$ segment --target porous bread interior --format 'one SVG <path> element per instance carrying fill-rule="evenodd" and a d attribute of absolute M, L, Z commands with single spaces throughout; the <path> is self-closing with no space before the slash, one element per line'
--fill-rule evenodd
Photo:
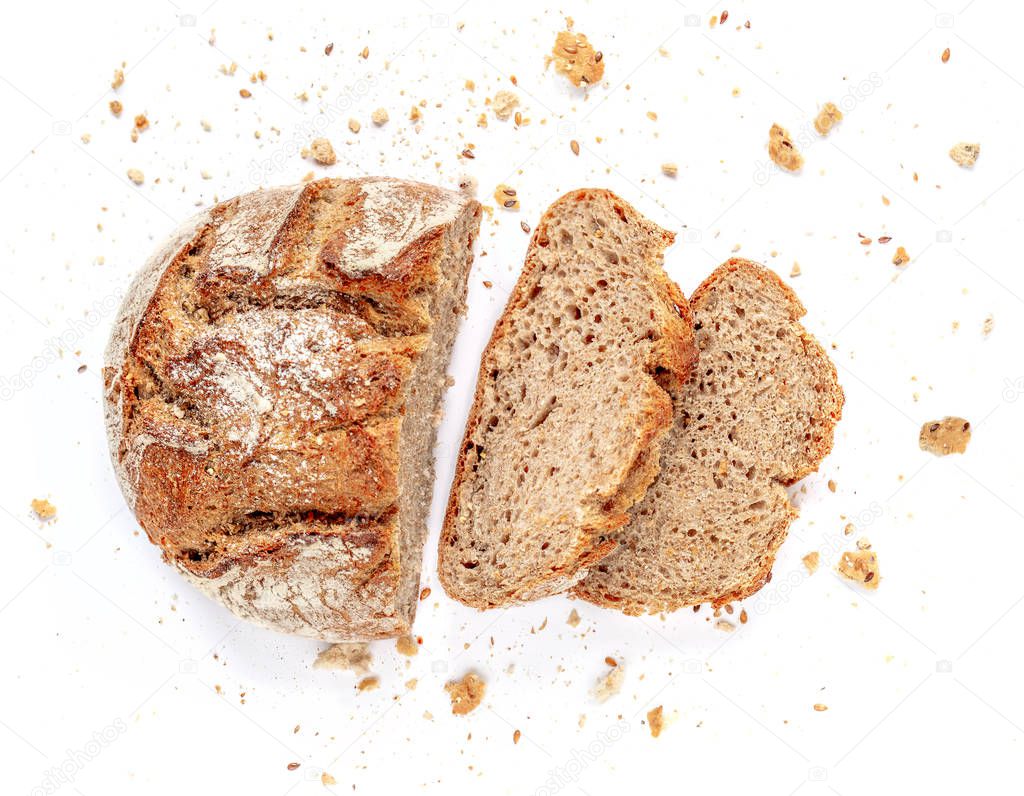
<path fill-rule="evenodd" d="M 457 508 L 440 542 L 440 575 L 449 594 L 469 604 L 484 607 L 563 591 L 582 575 L 580 564 L 610 549 L 598 535 L 627 520 L 624 513 L 657 473 L 657 441 L 637 429 L 656 427 L 660 435 L 670 424 L 671 399 L 658 383 L 655 350 L 667 312 L 685 330 L 675 306 L 665 310 L 666 298 L 651 277 L 671 236 L 630 210 L 629 219 L 612 194 L 597 192 L 547 217 L 546 241 L 532 248 L 537 263 L 529 264 L 483 358 L 477 399 L 463 445 L 464 469 L 451 504 Z"/>
<path fill-rule="evenodd" d="M 447 378 L 446 368 L 458 327 L 459 319 L 465 308 L 468 270 L 472 262 L 472 241 L 478 222 L 473 213 L 464 213 L 445 233 L 443 254 L 438 265 L 440 273 L 429 312 L 432 319 L 432 335 L 408 381 L 405 402 L 405 413 L 399 439 L 399 457 L 400 582 L 396 599 L 398 611 L 407 618 L 410 627 L 417 603 L 424 545 L 427 533 L 427 520 L 433 492 L 434 468 L 433 446 L 439 421 L 440 404 Z"/>
<path fill-rule="evenodd" d="M 631 522 L 614 535 L 619 548 L 592 569 L 575 590 L 580 597 L 630 613 L 668 611 L 705 602 L 720 604 L 751 595 L 768 581 L 774 557 L 796 513 L 784 488 L 814 470 L 831 447 L 834 424 L 839 418 L 843 398 L 829 357 L 796 320 L 804 313 L 801 305 L 770 271 L 743 261 L 717 270 L 691 298 L 699 352 L 699 364 L 677 403 L 677 421 L 663 444 L 660 475 L 633 509 Z"/>

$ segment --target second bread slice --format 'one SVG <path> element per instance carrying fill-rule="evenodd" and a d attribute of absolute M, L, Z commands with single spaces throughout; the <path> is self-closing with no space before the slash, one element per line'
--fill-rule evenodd
<path fill-rule="evenodd" d="M 566 194 L 547 210 L 535 230 L 522 274 L 483 354 L 475 397 L 457 465 L 439 547 L 439 577 L 451 597 L 482 609 L 547 596 L 567 589 L 616 546 L 606 535 L 628 521 L 627 510 L 641 498 L 657 474 L 662 439 L 673 422 L 672 399 L 687 379 L 696 357 L 692 321 L 685 298 L 661 268 L 662 255 L 675 236 L 649 221 L 610 191 L 586 188 Z"/>

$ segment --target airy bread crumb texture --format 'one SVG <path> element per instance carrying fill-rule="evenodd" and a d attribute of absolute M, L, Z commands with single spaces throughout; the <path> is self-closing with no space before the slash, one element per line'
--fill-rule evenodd
<path fill-rule="evenodd" d="M 586 566 L 607 554 L 614 545 L 604 535 L 628 520 L 625 512 L 642 494 L 657 472 L 660 440 L 672 422 L 671 394 L 689 371 L 694 353 L 685 300 L 661 269 L 662 250 L 673 238 L 608 191 L 585 190 L 569 193 L 549 209 L 535 231 L 525 267 L 482 358 L 475 401 L 470 414 L 439 547 L 439 576 L 450 596 L 482 609 L 542 597 L 565 590 L 581 577 Z"/>
<path fill-rule="evenodd" d="M 777 124 L 773 124 L 770 130 L 768 147 L 769 155 L 773 162 L 782 168 L 791 172 L 801 170 L 803 163 L 803 158 L 795 146 L 788 131 Z"/>
<path fill-rule="evenodd" d="M 660 474 L 631 513 L 630 523 L 610 536 L 619 547 L 591 570 L 575 589 L 577 596 L 631 614 L 674 610 L 708 601 L 717 607 L 753 594 L 768 581 L 775 555 L 796 515 L 785 488 L 814 470 L 832 447 L 834 427 L 840 416 L 843 399 L 834 368 L 823 349 L 798 322 L 805 309 L 774 272 L 750 261 L 732 260 L 716 270 L 691 296 L 700 360 L 691 380 L 676 402 L 676 423 L 663 445 Z"/>
<path fill-rule="evenodd" d="M 603 53 L 595 50 L 584 34 L 572 32 L 570 23 L 569 29 L 558 33 L 550 55 L 547 60 L 547 64 L 554 63 L 557 72 L 564 75 L 574 86 L 597 84 L 603 77 L 604 73 Z"/>
<path fill-rule="evenodd" d="M 369 673 L 372 662 L 372 657 L 368 643 L 358 642 L 345 642 L 334 644 L 320 652 L 314 662 L 313 667 L 317 669 L 344 671 L 351 671 L 360 675 L 365 675 Z"/>

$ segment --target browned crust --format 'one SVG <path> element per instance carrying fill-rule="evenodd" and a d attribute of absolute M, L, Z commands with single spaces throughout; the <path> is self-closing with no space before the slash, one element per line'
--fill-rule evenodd
<path fill-rule="evenodd" d="M 628 522 L 627 509 L 643 496 L 657 473 L 657 456 L 652 470 L 648 457 L 669 431 L 673 419 L 672 397 L 686 382 L 697 360 L 692 315 L 689 304 L 679 287 L 667 275 L 659 263 L 649 270 L 651 279 L 684 323 L 662 323 L 663 334 L 648 366 L 661 389 L 653 389 L 644 396 L 644 413 L 648 419 L 638 430 L 641 442 L 619 490 L 607 500 L 609 508 L 604 522 L 580 529 L 579 541 L 573 549 L 568 566 L 549 574 L 541 574 L 520 592 L 519 600 L 531 599 L 531 594 L 550 582 L 563 581 L 569 589 L 583 570 L 607 556 L 617 544 L 607 536 Z M 662 251 L 674 242 L 675 234 L 649 221 L 629 204 L 608 189 L 584 188 L 568 192 L 553 203 L 542 216 L 533 232 L 522 272 L 482 354 L 473 401 L 460 447 L 438 546 L 438 577 L 449 596 L 471 607 L 486 609 L 509 603 L 508 598 L 493 602 L 474 600 L 459 592 L 449 580 L 442 565 L 447 545 L 455 531 L 455 519 L 460 509 L 459 490 L 466 476 L 467 447 L 481 421 L 480 409 L 484 395 L 485 371 L 488 354 L 509 332 L 514 312 L 525 307 L 530 301 L 528 289 L 541 262 L 534 252 L 548 239 L 548 224 L 568 205 L 600 195 L 617 205 L 647 228 L 659 242 L 655 246 L 659 260 Z"/>
<path fill-rule="evenodd" d="M 698 307 L 705 295 L 715 287 L 718 281 L 735 272 L 743 271 L 772 289 L 780 291 L 789 308 L 789 319 L 798 325 L 805 356 L 821 364 L 827 375 L 826 382 L 830 388 L 822 400 L 823 416 L 831 420 L 825 431 L 807 449 L 804 464 L 793 473 L 773 479 L 782 486 L 790 486 L 816 470 L 833 447 L 835 426 L 841 418 L 845 397 L 839 382 L 835 366 L 820 343 L 798 322 L 806 313 L 806 309 L 794 292 L 776 273 L 755 262 L 739 258 L 732 258 L 712 272 L 691 295 L 691 307 Z M 667 601 L 660 597 L 645 601 L 595 593 L 584 581 L 573 587 L 573 595 L 603 607 L 614 608 L 634 617 L 646 613 L 671 612 L 683 607 L 709 602 L 715 608 L 752 596 L 771 580 L 771 572 L 777 552 L 785 540 L 792 522 L 799 516 L 798 510 L 785 498 L 786 513 L 775 524 L 771 538 L 771 547 L 765 551 L 764 564 L 742 584 L 724 594 L 704 595 L 702 599 L 682 602 Z"/>
<path fill-rule="evenodd" d="M 387 611 L 398 584 L 400 566 L 393 517 L 398 488 L 398 432 L 403 412 L 404 385 L 421 352 L 432 321 L 427 310 L 447 232 L 466 211 L 479 221 L 480 205 L 464 195 L 426 185 L 385 178 L 319 180 L 300 187 L 272 189 L 226 200 L 183 225 L 147 264 L 128 292 L 112 335 L 104 371 L 107 422 L 115 468 L 125 497 L 152 541 L 163 549 L 165 558 L 214 596 L 250 576 L 286 579 L 294 558 L 322 546 L 326 563 L 354 589 L 373 589 L 374 599 L 365 601 L 379 619 L 381 632 L 391 635 L 398 618 Z M 229 333 L 222 342 L 201 337 L 237 317 L 245 322 L 277 307 L 296 317 L 309 310 L 317 335 L 327 326 L 342 341 L 322 354 L 337 373 L 325 369 L 321 391 L 286 386 L 286 378 L 309 379 L 300 360 L 261 364 L 255 346 L 264 343 L 263 357 L 280 356 L 279 324 L 267 318 L 265 342 L 259 339 L 263 327 Z M 268 413 L 272 411 L 274 446 L 260 435 L 250 445 L 201 391 L 213 378 L 205 371 L 214 357 L 266 377 Z M 350 614 L 338 607 L 331 636 L 372 635 L 375 620 L 356 604 Z M 306 485 L 301 470 L 316 455 L 324 470 Z M 251 618 L 288 630 L 260 613 L 254 592 Z M 187 374 L 176 381 L 175 368 Z"/>

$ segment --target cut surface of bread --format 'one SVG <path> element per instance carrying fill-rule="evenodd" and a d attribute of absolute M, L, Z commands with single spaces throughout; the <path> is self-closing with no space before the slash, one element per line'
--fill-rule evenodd
<path fill-rule="evenodd" d="M 104 370 L 106 416 L 114 465 L 125 497 L 152 541 L 190 582 L 243 618 L 282 631 L 336 642 L 407 634 L 413 622 L 433 479 L 432 447 L 448 357 L 462 311 L 480 216 L 480 204 L 461 194 L 422 184 L 384 178 L 332 179 L 250 193 L 217 205 L 183 225 L 148 263 L 129 290 L 113 331 Z"/>
<path fill-rule="evenodd" d="M 797 321 L 806 312 L 795 295 L 773 272 L 755 263 L 734 258 L 714 271 L 690 297 L 700 360 L 676 404 L 676 421 L 662 447 L 661 472 L 642 500 L 632 508 L 630 522 L 611 536 L 618 546 L 573 589 L 578 597 L 631 614 L 666 611 L 708 602 L 717 606 L 752 595 L 769 580 L 774 557 L 796 515 L 785 488 L 816 469 L 830 449 L 844 399 L 834 367 L 823 349 Z"/>
<path fill-rule="evenodd" d="M 626 512 L 642 495 L 657 473 L 660 444 L 672 421 L 672 396 L 689 376 L 695 353 L 691 318 L 685 299 L 661 268 L 662 255 L 674 237 L 607 190 L 585 189 L 568 193 L 551 206 L 536 226 L 522 273 L 483 353 L 475 396 L 456 469 L 439 548 L 439 578 L 451 596 L 473 607 L 488 608 L 565 591 L 615 546 L 607 535 L 628 520 Z"/>

